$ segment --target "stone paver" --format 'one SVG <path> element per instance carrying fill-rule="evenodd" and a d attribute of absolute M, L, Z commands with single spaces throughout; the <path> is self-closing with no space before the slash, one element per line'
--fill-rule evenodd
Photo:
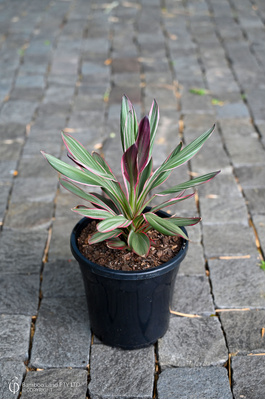
<path fill-rule="evenodd" d="M 23 382 L 21 398 L 28 399 L 55 399 L 53 398 L 64 399 L 72 398 L 81 399 L 85 399 L 87 390 L 87 371 L 76 369 L 64 369 L 58 368 L 56 369 L 50 369 L 42 371 L 30 371 Z"/>
<path fill-rule="evenodd" d="M 171 318 L 169 329 L 163 338 L 159 339 L 159 358 L 162 369 L 173 366 L 176 367 L 192 367 L 207 366 L 224 365 L 227 360 L 228 356 L 224 338 L 219 321 L 216 317 L 194 318 L 179 318 Z"/>
<path fill-rule="evenodd" d="M 25 361 L 28 359 L 29 344 L 30 338 L 31 319 L 29 316 L 19 315 L 0 315 L 1 322 L 0 329 L 0 359 L 18 360 Z"/>
<path fill-rule="evenodd" d="M 5 229 L 1 232 L 0 241 L 0 270 L 1 274 L 14 273 L 24 274 L 35 273 L 39 274 L 41 267 L 41 263 L 45 247 L 47 237 L 47 233 L 45 232 L 16 231 Z M 11 243 L 15 243 L 12 249 Z"/>
<path fill-rule="evenodd" d="M 26 368 L 23 362 L 9 361 L 0 361 L 0 398 L 5 399 L 14 399 L 18 398 L 20 392 L 20 388 L 24 377 L 26 373 Z"/>
<path fill-rule="evenodd" d="M 209 285 L 207 278 L 203 276 L 179 276 L 178 274 L 177 279 L 175 286 L 173 299 L 172 306 L 172 310 L 178 311 L 183 313 L 192 314 L 197 314 L 205 316 L 208 316 L 215 313 Z"/>
<path fill-rule="evenodd" d="M 89 352 L 91 337 L 89 326 L 88 315 L 85 297 L 70 297 L 62 298 L 45 298 L 43 299 L 36 324 L 36 330 L 33 341 L 31 360 L 31 366 L 35 368 L 69 367 L 82 368 L 86 368 L 89 361 Z"/>
<path fill-rule="evenodd" d="M 46 263 L 43 275 L 43 279 L 41 288 L 43 297 L 63 297 L 84 296 L 85 292 L 82 278 L 78 263 L 73 260 L 58 260 Z"/>
<path fill-rule="evenodd" d="M 200 367 L 196 368 L 168 368 L 160 374 L 157 386 L 159 400 L 160 399 L 227 399 L 233 398 L 230 388 L 228 380 L 228 375 L 226 369 L 221 367 Z"/>
<path fill-rule="evenodd" d="M 154 373 L 154 350 L 153 346 L 147 348 L 142 350 L 133 350 L 129 351 L 112 348 L 101 344 L 97 344 L 92 346 L 90 365 L 91 371 L 91 381 L 89 385 L 89 393 L 91 398 L 152 398 Z"/>
<path fill-rule="evenodd" d="M 96 0 L 42 1 L 1 0 L 0 6 L 0 278 L 2 290 L 0 296 L 0 344 L 1 376 L 4 381 L 11 379 L 11 388 L 22 388 L 22 398 L 33 397 L 22 384 L 37 382 L 64 382 L 64 376 L 80 384 L 73 387 L 67 385 L 35 393 L 35 397 L 82 398 L 86 396 L 152 398 L 154 393 L 159 397 L 200 398 L 230 398 L 229 379 L 232 374 L 234 398 L 264 396 L 260 380 L 261 356 L 249 357 L 250 352 L 263 352 L 264 296 L 264 272 L 260 269 L 259 261 L 265 254 L 265 216 L 264 193 L 265 189 L 264 54 L 264 2 L 260 0 L 218 0 L 180 1 L 140 0 L 136 2 Z M 134 104 L 139 119 L 148 112 L 155 97 L 160 107 L 160 123 L 154 148 L 153 167 L 157 169 L 181 139 L 187 144 L 216 123 L 216 129 L 199 153 L 188 164 L 176 169 L 161 190 L 209 171 L 222 171 L 215 179 L 197 188 L 197 196 L 168 209 L 170 213 L 182 216 L 202 216 L 201 224 L 188 228 L 190 242 L 188 255 L 180 267 L 173 298 L 172 311 L 197 314 L 204 318 L 170 317 L 170 329 L 157 346 L 130 353 L 106 347 L 95 340 L 91 345 L 91 335 L 81 274 L 70 250 L 69 241 L 70 234 L 79 217 L 69 210 L 80 202 L 73 196 L 58 188 L 58 176 L 40 154 L 40 149 L 69 162 L 59 133 L 64 130 L 72 135 L 90 151 L 95 150 L 103 154 L 114 171 L 122 180 L 120 163 L 121 153 L 119 123 L 121 97 L 125 92 Z M 20 395 L 4 384 L 0 397 L 15 398 Z M 231 375 L 223 367 L 230 353 L 239 355 L 231 357 Z M 215 309 L 250 309 L 246 311 L 226 311 L 215 313 Z M 33 369 L 24 371 L 22 360 Z M 88 368 L 90 352 L 93 359 Z M 118 379 L 124 372 L 125 380 Z"/>
<path fill-rule="evenodd" d="M 239 399 L 243 398 L 252 399 L 265 399 L 265 356 L 259 356 L 238 356 L 232 357 L 232 386 L 234 398 Z"/>
<path fill-rule="evenodd" d="M 230 353 L 245 353 L 250 352 L 255 353 L 263 353 L 265 346 L 265 337 L 264 333 L 265 325 L 265 314 L 264 310 L 254 310 L 250 311 L 243 311 L 221 312 L 220 315 L 221 322 L 225 333 L 228 347 Z"/>
<path fill-rule="evenodd" d="M 259 266 L 259 259 L 255 257 L 251 257 L 249 258 L 243 258 L 215 260 L 209 260 L 210 277 L 213 289 L 214 301 L 217 308 L 247 308 L 245 307 L 255 308 L 259 307 L 264 308 L 265 302 L 265 288 L 264 273 Z"/>

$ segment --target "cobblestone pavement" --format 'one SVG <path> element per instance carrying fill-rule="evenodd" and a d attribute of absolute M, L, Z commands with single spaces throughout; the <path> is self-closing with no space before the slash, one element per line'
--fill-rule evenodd
<path fill-rule="evenodd" d="M 0 225 L 0 397 L 5 398 L 201 398 L 264 398 L 264 273 L 259 266 L 264 253 L 264 0 L 140 0 L 136 1 L 84 0 L 0 0 Z M 213 181 L 198 190 L 197 201 L 191 200 L 169 211 L 191 216 L 201 214 L 203 222 L 189 230 L 191 242 L 188 254 L 179 271 L 172 311 L 198 315 L 202 318 L 181 317 L 172 314 L 169 331 L 155 345 L 142 350 L 124 351 L 103 345 L 91 335 L 80 272 L 69 248 L 69 235 L 77 219 L 69 209 L 77 204 L 76 199 L 59 188 L 57 176 L 39 153 L 40 149 L 66 159 L 59 131 L 65 128 L 90 149 L 101 148 L 114 170 L 119 174 L 119 114 L 121 97 L 124 92 L 136 106 L 139 117 L 148 112 L 154 97 L 158 101 L 161 116 L 154 156 L 156 166 L 160 164 L 181 137 L 186 144 L 217 122 L 216 131 L 198 155 L 184 168 L 180 168 L 173 177 L 174 182 L 195 174 L 221 169 L 222 173 Z"/>

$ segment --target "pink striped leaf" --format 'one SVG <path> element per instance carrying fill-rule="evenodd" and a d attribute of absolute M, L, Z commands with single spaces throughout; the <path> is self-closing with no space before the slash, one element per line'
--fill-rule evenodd
<path fill-rule="evenodd" d="M 78 206 L 72 209 L 72 211 L 77 212 L 77 213 L 89 218 L 96 219 L 105 220 L 103 219 L 109 218 L 113 216 L 113 214 L 112 214 L 106 210 L 104 210 L 96 208 L 89 208 L 85 206 L 81 205 Z"/>
<path fill-rule="evenodd" d="M 62 161 L 53 156 L 43 152 L 41 152 L 43 155 L 47 160 L 52 167 L 60 173 L 65 176 L 71 180 L 85 185 L 92 186 L 100 186 L 98 187 L 104 186 L 104 180 L 89 171 L 84 172 L 86 171 L 81 170 Z"/>
<path fill-rule="evenodd" d="M 127 96 L 123 95 L 122 100 L 121 110 L 120 117 L 120 128 L 121 140 L 123 152 L 125 152 L 131 145 L 135 143 L 136 138 L 138 130 L 138 124 L 136 114 L 133 106 Z"/>
<path fill-rule="evenodd" d="M 151 212 L 155 212 L 164 208 L 170 206 L 179 202 L 190 198 L 194 196 L 196 194 L 194 193 L 184 196 L 179 196 L 175 198 L 173 198 L 152 208 L 151 211 Z"/>
<path fill-rule="evenodd" d="M 178 235 L 183 237 L 188 240 L 188 238 L 185 234 L 181 228 L 172 221 L 171 222 L 171 218 L 163 218 L 151 212 L 150 212 L 143 214 L 144 217 L 147 222 L 156 230 L 165 235 L 170 236 L 174 236 Z"/>
<path fill-rule="evenodd" d="M 67 190 L 79 197 L 93 204 L 94 205 L 106 210 L 114 215 L 115 215 L 115 213 L 113 209 L 109 206 L 107 201 L 105 201 L 109 199 L 104 199 L 104 201 L 95 194 L 93 193 L 87 193 L 82 189 L 68 180 L 60 178 L 59 181 L 62 186 Z"/>
<path fill-rule="evenodd" d="M 156 133 L 159 121 L 159 108 L 157 103 L 155 99 L 154 100 L 151 107 L 148 118 L 149 118 L 150 126 L 150 158 L 151 156 L 153 147 Z"/>
<path fill-rule="evenodd" d="M 94 233 L 89 240 L 89 244 L 94 244 L 107 240 L 117 237 L 122 233 L 122 230 L 118 229 L 116 229 L 110 232 L 103 233 L 99 232 Z"/>
<path fill-rule="evenodd" d="M 209 173 L 190 180 L 172 187 L 156 194 L 156 196 L 162 196 L 179 192 L 196 186 L 207 182 L 214 178 L 216 175 L 220 173 L 220 171 L 214 171 L 216 172 Z"/>
<path fill-rule="evenodd" d="M 78 141 L 68 134 L 62 132 L 62 137 L 65 144 L 69 152 L 77 162 L 80 165 L 94 173 L 106 179 L 115 179 L 113 175 L 108 168 L 107 170 L 100 164 L 93 157 Z"/>
<path fill-rule="evenodd" d="M 191 226 L 196 224 L 201 221 L 201 218 L 199 217 L 188 218 L 178 217 L 171 217 L 170 219 L 172 223 L 173 223 L 177 226 Z"/>
<path fill-rule="evenodd" d="M 149 253 L 150 245 L 150 241 L 148 237 L 145 233 L 141 232 L 134 232 L 133 230 L 129 233 L 128 238 L 128 244 L 131 249 L 137 254 L 141 256 L 145 256 Z"/>
<path fill-rule="evenodd" d="M 118 216 L 114 216 L 107 218 L 99 223 L 97 225 L 97 230 L 100 232 L 108 232 L 113 230 L 117 228 L 124 228 L 130 225 L 132 222 L 133 221 L 129 220 L 122 215 L 116 215 Z"/>
<path fill-rule="evenodd" d="M 107 240 L 106 244 L 108 245 L 106 246 L 112 249 L 116 249 L 119 250 L 128 249 L 128 247 L 126 243 L 118 238 L 113 238 L 109 240 Z"/>

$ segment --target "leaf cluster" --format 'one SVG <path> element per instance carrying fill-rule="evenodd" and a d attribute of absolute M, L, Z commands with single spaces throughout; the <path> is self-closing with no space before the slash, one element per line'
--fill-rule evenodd
<path fill-rule="evenodd" d="M 147 232 L 153 228 L 165 235 L 174 236 L 178 235 L 188 239 L 181 227 L 195 224 L 199 222 L 201 218 L 183 218 L 174 216 L 163 218 L 157 215 L 157 211 L 192 197 L 195 193 L 185 195 L 186 190 L 209 181 L 216 176 L 219 171 L 206 174 L 176 185 L 165 190 L 154 193 L 154 189 L 158 187 L 168 179 L 174 169 L 187 162 L 198 152 L 214 130 L 214 126 L 185 147 L 180 142 L 159 168 L 153 171 L 153 163 L 152 152 L 159 120 L 159 108 L 157 102 L 153 101 L 149 114 L 138 123 L 135 110 L 129 99 L 124 94 L 122 101 L 120 119 L 120 131 L 123 153 L 121 164 L 124 186 L 119 182 L 106 161 L 98 152 L 89 153 L 78 141 L 68 134 L 63 132 L 62 137 L 70 159 L 74 162 L 75 166 L 70 165 L 55 157 L 46 153 L 42 152 L 50 165 L 62 175 L 60 182 L 63 187 L 83 200 L 85 204 L 79 205 L 72 210 L 86 217 L 98 220 L 97 231 L 90 239 L 91 244 L 105 241 L 110 248 L 119 249 L 129 249 L 139 255 L 147 255 L 151 244 Z M 162 198 L 162 202 L 145 213 L 144 209 L 156 197 Z M 92 187 L 101 188 L 102 194 L 85 190 Z M 169 195 L 174 197 L 164 199 Z"/>

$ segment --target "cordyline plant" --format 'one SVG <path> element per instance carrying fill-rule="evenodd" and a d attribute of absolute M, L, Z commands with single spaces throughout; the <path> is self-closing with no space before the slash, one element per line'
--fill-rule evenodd
<path fill-rule="evenodd" d="M 155 212 L 191 197 L 195 194 L 184 195 L 185 190 L 206 182 L 215 177 L 220 171 L 209 173 L 176 185 L 168 189 L 151 194 L 154 190 L 168 179 L 174 169 L 190 160 L 199 150 L 214 130 L 214 126 L 188 145 L 182 149 L 182 144 L 180 142 L 160 167 L 153 171 L 152 151 L 159 119 L 159 107 L 154 99 L 148 116 L 146 116 L 138 123 L 134 108 L 129 99 L 123 95 L 120 120 L 120 129 L 123 154 L 121 162 L 121 167 L 124 183 L 124 190 L 107 163 L 101 155 L 96 152 L 89 153 L 81 144 L 68 134 L 62 132 L 62 137 L 68 151 L 68 156 L 78 167 L 72 166 L 48 154 L 42 152 L 51 166 L 65 177 L 59 179 L 63 187 L 92 205 L 79 205 L 72 210 L 82 215 L 100 221 L 97 225 L 97 231 L 91 237 L 88 243 L 93 244 L 106 240 L 107 246 L 114 249 L 128 249 L 141 256 L 149 254 L 150 240 L 147 233 L 152 228 L 165 235 L 182 237 L 188 239 L 181 227 L 195 224 L 199 222 L 201 218 L 184 218 L 173 216 L 166 218 L 159 217 Z M 153 207 L 148 212 L 144 212 L 145 207 L 156 197 L 163 197 L 169 195 L 174 195 L 174 197 L 164 201 L 160 204 Z M 103 195 L 93 192 L 89 193 L 72 182 L 89 187 L 97 187 L 102 189 Z"/>

